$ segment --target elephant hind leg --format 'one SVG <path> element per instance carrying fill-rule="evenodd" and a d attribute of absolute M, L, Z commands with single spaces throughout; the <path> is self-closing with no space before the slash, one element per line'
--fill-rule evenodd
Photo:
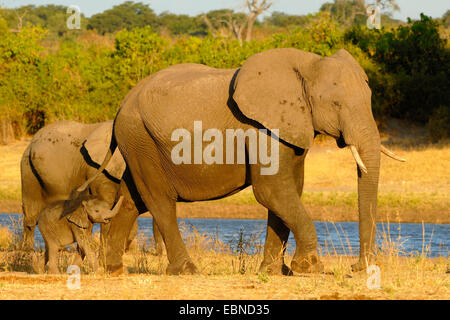
<path fill-rule="evenodd" d="M 196 267 L 191 260 L 181 236 L 176 215 L 176 200 L 169 196 L 160 183 L 166 179 L 161 177 L 161 170 L 150 165 L 148 161 L 143 161 L 140 158 L 139 163 L 141 164 L 136 171 L 131 170 L 132 175 L 139 193 L 148 209 L 153 216 L 157 228 L 160 232 L 167 250 L 167 255 L 169 262 L 166 272 L 168 274 L 194 274 L 198 272 Z M 145 177 L 147 181 L 150 181 L 150 189 L 141 177 Z"/>
<path fill-rule="evenodd" d="M 23 230 L 21 244 L 21 248 L 24 250 L 34 250 L 34 240 L 35 228 L 37 224 L 38 217 L 41 212 L 46 206 L 47 204 L 43 196 L 42 186 L 37 177 L 37 172 L 33 171 L 32 165 L 28 158 L 27 154 L 25 154 L 21 164 L 22 188 L 22 200 L 23 222 Z"/>
<path fill-rule="evenodd" d="M 42 198 L 43 197 L 37 196 L 31 198 L 24 194 L 23 199 L 23 231 L 22 235 L 21 246 L 22 250 L 30 251 L 34 250 L 34 241 L 35 229 L 37 225 L 38 217 L 40 213 L 45 207 L 45 203 Z"/>
<path fill-rule="evenodd" d="M 196 267 L 191 260 L 181 236 L 178 226 L 176 214 L 176 202 L 177 196 L 175 191 L 170 185 L 165 175 L 155 143 L 149 136 L 144 127 L 141 133 L 134 132 L 125 138 L 126 144 L 122 144 L 119 138 L 118 141 L 120 150 L 124 156 L 129 167 L 134 184 L 143 202 L 152 215 L 166 247 L 169 265 L 166 271 L 167 274 L 192 274 L 198 272 Z M 130 146 L 139 146 L 139 150 L 132 149 Z"/>

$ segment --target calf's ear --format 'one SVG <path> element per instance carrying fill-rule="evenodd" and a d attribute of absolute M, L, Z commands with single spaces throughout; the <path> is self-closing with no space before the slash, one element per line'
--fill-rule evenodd
<path fill-rule="evenodd" d="M 83 208 L 80 208 L 71 214 L 67 216 L 67 220 L 72 223 L 76 225 L 78 227 L 83 229 L 87 229 L 88 228 L 90 224 L 89 219 L 87 213 Z"/>
<path fill-rule="evenodd" d="M 73 213 L 75 210 L 79 209 L 82 204 L 83 201 L 88 199 L 90 197 L 89 192 L 89 188 L 86 189 L 80 193 L 77 191 L 78 187 L 74 188 L 69 196 L 69 198 L 64 201 L 63 208 L 60 218 L 61 219 L 68 215 Z"/>

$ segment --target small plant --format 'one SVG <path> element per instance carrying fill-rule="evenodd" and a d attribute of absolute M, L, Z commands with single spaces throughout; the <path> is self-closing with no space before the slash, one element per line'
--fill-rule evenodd
<path fill-rule="evenodd" d="M 270 277 L 264 272 L 260 272 L 258 275 L 258 278 L 260 282 L 264 283 L 268 283 L 270 281 Z"/>
<path fill-rule="evenodd" d="M 230 244 L 233 255 L 238 258 L 233 259 L 232 263 L 234 272 L 242 274 L 251 273 L 257 273 L 260 263 L 260 259 L 262 252 L 263 246 L 259 240 L 259 236 L 261 231 L 256 233 L 251 233 L 248 235 L 246 235 L 244 229 L 241 228 L 238 237 L 237 242 Z"/>

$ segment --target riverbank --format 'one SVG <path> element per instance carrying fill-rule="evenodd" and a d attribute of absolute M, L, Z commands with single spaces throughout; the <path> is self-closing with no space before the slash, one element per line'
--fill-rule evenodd
<path fill-rule="evenodd" d="M 431 145 L 424 143 L 425 139 L 418 133 L 413 139 L 399 129 L 395 132 L 390 131 L 382 134 L 383 143 L 398 154 L 407 159 L 407 163 L 400 163 L 382 155 L 379 190 L 378 222 L 431 223 L 450 223 L 450 179 L 447 178 L 450 165 L 450 145 L 446 143 Z M 357 184 L 354 160 L 347 149 L 338 149 L 332 139 L 323 139 L 319 143 L 316 142 L 307 158 L 305 166 L 305 184 L 302 199 L 314 220 L 341 222 L 358 221 L 357 206 Z M 197 218 L 266 219 L 267 211 L 255 201 L 250 188 L 237 194 L 222 200 L 179 204 L 177 209 L 178 217 Z M 20 188 L 20 158 L 29 141 L 25 140 L 6 146 L 0 146 L 0 213 L 21 213 Z"/>

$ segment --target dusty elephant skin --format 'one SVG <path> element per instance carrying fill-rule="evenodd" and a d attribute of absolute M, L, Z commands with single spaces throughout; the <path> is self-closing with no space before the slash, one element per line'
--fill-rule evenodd
<path fill-rule="evenodd" d="M 22 157 L 21 164 L 22 204 L 24 217 L 23 222 L 23 231 L 22 248 L 28 250 L 32 250 L 34 246 L 34 232 L 40 212 L 47 206 L 56 201 L 66 200 L 73 189 L 86 181 L 88 177 L 93 175 L 107 152 L 112 130 L 113 121 L 96 124 L 84 124 L 72 121 L 60 121 L 49 125 L 40 130 L 33 138 Z M 106 202 L 110 207 L 114 204 L 119 187 L 119 183 L 126 164 L 118 151 L 105 170 L 90 186 L 90 190 L 93 196 Z M 137 229 L 137 223 L 130 235 L 130 240 L 134 239 Z M 106 232 L 107 226 L 102 225 L 102 234 Z"/>
<path fill-rule="evenodd" d="M 78 255 L 74 264 L 79 266 L 86 256 L 90 266 L 94 272 L 98 270 L 98 262 L 92 236 L 92 231 L 93 223 L 99 223 L 106 224 L 117 214 L 120 209 L 123 198 L 120 198 L 115 207 L 111 210 L 107 202 L 96 199 L 83 200 L 82 205 L 73 212 L 61 218 L 64 210 L 64 201 L 58 201 L 51 204 L 44 209 L 40 215 L 39 222 L 39 229 L 45 241 L 45 264 L 49 273 L 59 273 L 57 262 L 57 253 L 65 247 L 76 242 L 78 246 Z"/>
<path fill-rule="evenodd" d="M 349 146 L 357 163 L 360 229 L 360 261 L 353 266 L 354 270 L 364 269 L 370 261 L 374 247 L 374 243 L 380 156 L 380 151 L 399 159 L 380 145 L 379 133 L 371 111 L 371 92 L 366 74 L 353 57 L 346 50 L 341 50 L 333 56 L 324 58 L 317 55 L 295 49 L 274 49 L 250 57 L 240 69 L 222 70 L 196 64 L 184 64 L 172 66 L 142 80 L 125 98 L 115 119 L 114 133 L 109 152 L 100 169 L 107 165 L 112 154 L 118 146 L 127 164 L 127 172 L 123 177 L 121 193 L 125 198 L 122 211 L 112 220 L 106 256 L 109 269 L 116 274 L 121 272 L 123 250 L 121 244 L 136 217 L 142 210 L 132 208 L 146 207 L 152 214 L 165 242 L 169 263 L 167 274 L 196 273 L 197 269 L 188 254 L 178 229 L 175 210 L 177 201 L 200 201 L 225 197 L 251 185 L 256 199 L 268 210 L 268 222 L 262 271 L 278 274 L 320 272 L 324 270 L 317 253 L 317 237 L 313 221 L 301 203 L 304 175 L 304 160 L 316 134 L 321 133 L 334 137 L 339 147 Z M 279 130 L 279 171 L 274 175 L 260 175 L 262 164 L 175 164 L 171 159 L 171 152 L 177 143 L 170 138 L 175 129 L 184 128 L 193 135 L 194 121 L 202 121 L 203 130 L 218 129 L 223 132 L 227 129 L 240 129 L 263 128 Z M 297 248 L 290 269 L 284 263 L 284 248 L 290 232 L 294 234 Z M 82 191 L 95 176 L 77 191 Z M 249 152 L 248 140 L 244 148 Z"/>

